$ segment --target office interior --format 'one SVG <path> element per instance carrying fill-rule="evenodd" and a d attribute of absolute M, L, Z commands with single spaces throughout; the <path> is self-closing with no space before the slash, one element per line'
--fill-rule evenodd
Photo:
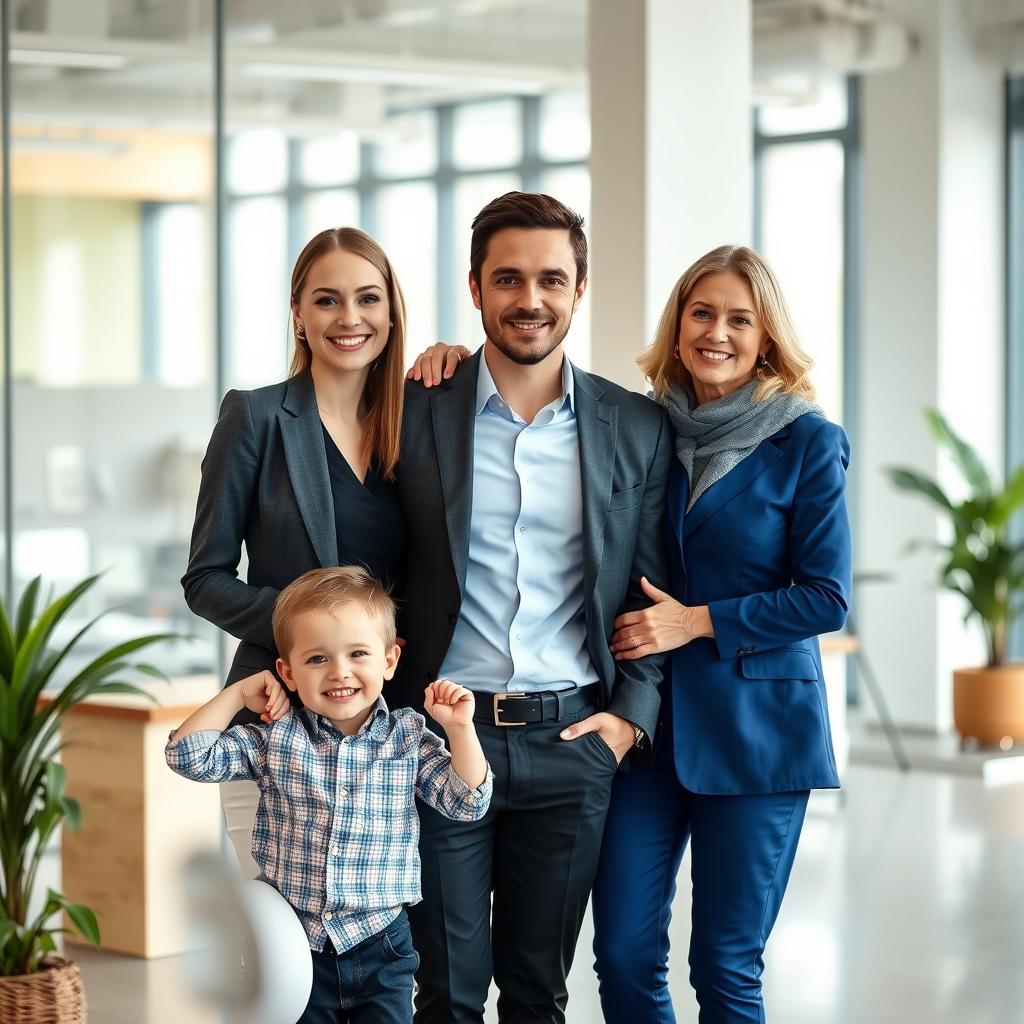
<path fill-rule="evenodd" d="M 724 242 L 754 245 L 774 266 L 815 369 L 820 403 L 852 438 L 849 497 L 855 549 L 854 631 L 828 655 L 829 697 L 845 789 L 814 797 L 788 897 L 765 958 L 767 1016 L 791 1024 L 998 1024 L 1024 1018 L 1024 742 L 994 750 L 959 741 L 953 729 L 953 670 L 985 662 L 982 638 L 955 595 L 936 588 L 936 559 L 907 542 L 942 535 L 934 510 L 893 487 L 884 469 L 901 464 L 963 488 L 926 426 L 924 410 L 939 408 L 1001 478 L 1024 462 L 1024 0 L 289 0 L 5 0 L 3 30 L 3 370 L 0 424 L 0 565 L 9 602 L 37 575 L 59 592 L 95 571 L 104 573 L 67 631 L 109 608 L 91 635 L 94 648 L 149 632 L 181 633 L 151 656 L 181 689 L 222 674 L 232 641 L 187 611 L 181 592 L 202 457 L 224 392 L 282 380 L 289 364 L 288 283 L 293 260 L 308 237 L 327 226 L 355 224 L 377 237 L 394 262 L 409 308 L 409 357 L 439 338 L 476 348 L 482 331 L 466 285 L 471 217 L 487 200 L 512 189 L 548 191 L 584 214 L 592 251 L 590 287 L 565 347 L 575 364 L 642 391 L 634 357 L 650 339 L 671 285 L 700 254 Z M 141 956 L 69 945 L 85 976 L 91 1021 L 221 1020 L 191 997 L 178 955 Z M 698 1020 L 687 979 L 688 887 L 685 862 L 672 927 L 671 983 L 679 1021 Z M 570 976 L 569 1022 L 600 1020 L 587 930 Z M 1024 660 L 1024 629 L 1010 637 L 1010 656 Z M 59 843 L 46 867 L 56 882 L 63 876 Z"/>

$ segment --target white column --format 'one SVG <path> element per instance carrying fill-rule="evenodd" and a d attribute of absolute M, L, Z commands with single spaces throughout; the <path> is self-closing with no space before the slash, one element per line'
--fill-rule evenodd
<path fill-rule="evenodd" d="M 750 0 L 720 0 L 712 5 L 699 0 L 591 0 L 589 30 L 591 141 L 591 368 L 631 388 L 642 386 L 634 356 L 649 342 L 673 282 L 702 254 L 722 243 L 749 243 L 752 226 L 751 30 Z"/>
<path fill-rule="evenodd" d="M 895 0 L 891 12 L 915 31 L 920 45 L 900 70 L 865 77 L 863 91 L 864 244 L 861 373 L 861 439 L 854 457 L 860 465 L 862 568 L 892 571 L 895 583 L 867 586 L 860 595 L 859 623 L 866 651 L 875 665 L 898 722 L 940 732 L 951 726 L 951 671 L 956 666 L 983 662 L 980 635 L 962 628 L 962 602 L 935 590 L 936 561 L 928 555 L 902 556 L 907 538 L 941 536 L 938 519 L 924 501 L 894 490 L 881 472 L 885 466 L 908 464 L 955 488 L 954 477 L 938 455 L 921 410 L 936 406 L 997 468 L 1001 465 L 1003 314 L 1003 78 L 999 69 L 982 64 L 972 51 L 961 0 Z"/>

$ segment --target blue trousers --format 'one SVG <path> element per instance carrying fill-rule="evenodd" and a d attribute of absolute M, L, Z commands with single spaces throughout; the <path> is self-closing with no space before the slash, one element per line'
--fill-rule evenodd
<path fill-rule="evenodd" d="M 707 796 L 689 792 L 678 781 L 668 752 L 651 767 L 620 774 L 615 780 L 593 896 L 596 968 L 606 1024 L 675 1024 L 668 984 L 669 926 L 678 870 L 688 841 L 691 845 L 692 881 L 692 930 L 689 958 L 691 983 L 697 994 L 700 1024 L 735 1024 L 765 1021 L 761 992 L 762 955 L 780 907 L 791 871 L 809 795 L 807 791 L 763 795 Z"/>
<path fill-rule="evenodd" d="M 404 907 L 393 922 L 381 932 L 339 955 L 330 944 L 323 952 L 313 952 L 313 983 L 310 998 L 299 1024 L 411 1024 L 413 981 L 419 958 L 413 947 L 407 914 Z"/>

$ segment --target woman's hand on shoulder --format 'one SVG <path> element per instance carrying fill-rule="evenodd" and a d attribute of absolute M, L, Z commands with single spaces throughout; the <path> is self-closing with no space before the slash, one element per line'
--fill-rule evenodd
<path fill-rule="evenodd" d="M 471 355 L 469 349 L 460 345 L 451 346 L 439 341 L 419 354 L 407 374 L 407 380 L 421 381 L 426 388 L 451 378 L 460 362 Z"/>
<path fill-rule="evenodd" d="M 615 630 L 611 639 L 610 648 L 615 660 L 633 660 L 682 647 L 699 636 L 714 636 L 707 606 L 692 607 L 683 605 L 668 594 L 655 587 L 644 576 L 640 581 L 644 593 L 655 602 L 648 608 L 622 614 L 614 622 Z"/>

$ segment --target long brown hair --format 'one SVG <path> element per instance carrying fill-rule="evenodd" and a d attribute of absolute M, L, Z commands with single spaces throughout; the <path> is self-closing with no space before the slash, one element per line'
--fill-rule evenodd
<path fill-rule="evenodd" d="M 364 456 L 375 459 L 387 478 L 392 479 L 398 461 L 404 387 L 406 312 L 401 288 L 389 259 L 377 242 L 364 232 L 352 226 L 322 230 L 308 242 L 296 260 L 291 279 L 291 301 L 293 310 L 297 305 L 310 268 L 324 254 L 339 250 L 362 257 L 378 270 L 385 280 L 392 324 L 385 348 L 371 365 L 364 392 L 367 428 L 364 443 Z M 310 368 L 312 357 L 307 339 L 299 333 L 292 313 L 291 328 L 295 343 L 289 376 L 295 376 Z"/>
<path fill-rule="evenodd" d="M 756 312 L 772 344 L 763 363 L 757 370 L 758 385 L 754 394 L 754 401 L 762 401 L 778 393 L 784 392 L 814 400 L 816 391 L 809 375 L 814 361 L 802 348 L 775 275 L 762 257 L 747 247 L 726 245 L 714 249 L 697 260 L 677 281 L 670 294 L 651 345 L 641 352 L 636 360 L 657 395 L 663 395 L 679 384 L 693 392 L 693 378 L 676 354 L 680 319 L 693 287 L 705 275 L 732 271 L 742 277 L 750 287 Z"/>

